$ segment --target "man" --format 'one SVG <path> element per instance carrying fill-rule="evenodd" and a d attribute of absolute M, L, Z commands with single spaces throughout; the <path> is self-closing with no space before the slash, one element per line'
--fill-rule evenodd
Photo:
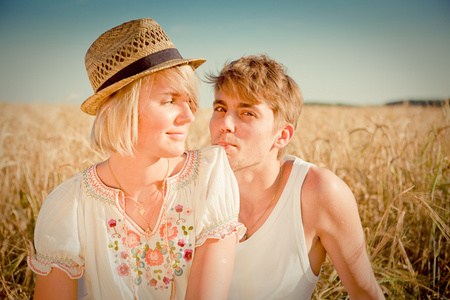
<path fill-rule="evenodd" d="M 266 56 L 248 56 L 226 65 L 218 76 L 209 76 L 209 81 L 215 85 L 214 111 L 210 122 L 211 142 L 224 147 L 239 185 L 240 193 L 240 211 L 239 220 L 246 226 L 247 231 L 237 248 L 236 259 L 229 299 L 310 299 L 318 280 L 321 267 L 328 253 L 350 297 L 354 299 L 379 299 L 385 298 L 375 278 L 365 248 L 365 240 L 354 196 L 347 185 L 329 170 L 317 167 L 293 156 L 281 157 L 284 148 L 292 138 L 301 112 L 303 101 L 300 89 L 291 77 L 285 74 L 284 67 Z"/>

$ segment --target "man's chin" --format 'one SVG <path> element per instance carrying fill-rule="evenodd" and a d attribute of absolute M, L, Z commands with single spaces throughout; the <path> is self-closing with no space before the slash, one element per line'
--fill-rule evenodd
<path fill-rule="evenodd" d="M 233 172 L 236 172 L 244 168 L 245 166 L 241 161 L 233 159 L 233 158 L 228 157 L 228 158 L 230 165 L 231 168 Z"/>
<path fill-rule="evenodd" d="M 222 146 L 224 149 L 231 168 L 233 172 L 240 170 L 243 166 L 242 161 L 241 161 L 236 157 L 237 155 L 237 151 L 236 147 L 232 146 L 225 146 L 227 147 Z"/>
<path fill-rule="evenodd" d="M 235 166 L 237 167 L 238 164 L 237 163 L 235 159 L 234 160 L 234 156 L 233 154 L 228 152 L 229 151 L 225 151 L 225 153 L 226 153 L 229 164 L 233 172 L 235 171 Z"/>
<path fill-rule="evenodd" d="M 230 165 L 231 169 L 232 169 L 233 173 L 237 173 L 238 172 L 246 169 L 247 167 L 248 166 L 238 165 Z"/>

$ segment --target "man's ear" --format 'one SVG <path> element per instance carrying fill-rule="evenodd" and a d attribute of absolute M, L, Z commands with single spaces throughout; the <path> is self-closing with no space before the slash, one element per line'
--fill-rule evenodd
<path fill-rule="evenodd" d="M 287 145 L 293 137 L 294 132 L 294 128 L 292 124 L 288 123 L 287 122 L 279 131 L 279 133 L 277 139 L 275 140 L 274 147 L 281 149 Z"/>

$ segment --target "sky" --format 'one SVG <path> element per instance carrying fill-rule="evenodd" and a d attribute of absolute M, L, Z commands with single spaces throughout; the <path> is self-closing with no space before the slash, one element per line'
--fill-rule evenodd
<path fill-rule="evenodd" d="M 184 58 L 204 58 L 208 61 L 197 70 L 202 80 L 207 72 L 215 74 L 228 62 L 250 54 L 265 54 L 283 64 L 302 90 L 305 102 L 356 105 L 381 105 L 391 101 L 443 99 L 450 98 L 450 0 L 381 0 L 377 1 L 353 0 L 292 0 L 260 1 L 230 0 L 225 1 L 133 0 L 126 1 L 108 0 L 0 0 L 0 102 L 59 103 L 80 104 L 93 93 L 85 70 L 84 57 L 88 48 L 99 35 L 113 27 L 130 20 L 147 17 L 155 19 L 167 33 Z M 200 107 L 211 107 L 214 95 L 210 85 L 202 83 Z"/>

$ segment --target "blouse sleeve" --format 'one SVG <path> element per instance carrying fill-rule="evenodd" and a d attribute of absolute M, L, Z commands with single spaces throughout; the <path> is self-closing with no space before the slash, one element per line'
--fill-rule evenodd
<path fill-rule="evenodd" d="M 48 197 L 44 202 L 39 213 L 35 229 L 34 238 L 36 253 L 27 257 L 29 267 L 37 274 L 47 276 L 53 267 L 61 269 L 72 279 L 76 279 L 82 276 L 84 268 L 84 260 L 81 254 L 81 245 L 78 230 L 78 215 L 80 192 L 81 176 L 75 176 L 56 188 Z"/>
<path fill-rule="evenodd" d="M 203 191 L 204 198 L 196 204 L 196 247 L 201 246 L 208 238 L 223 239 L 237 232 L 239 241 L 245 232 L 244 225 L 238 222 L 239 206 L 239 192 L 237 182 L 229 165 L 224 149 L 220 146 L 212 146 L 201 150 L 201 157 L 199 175 L 200 187 Z"/>

